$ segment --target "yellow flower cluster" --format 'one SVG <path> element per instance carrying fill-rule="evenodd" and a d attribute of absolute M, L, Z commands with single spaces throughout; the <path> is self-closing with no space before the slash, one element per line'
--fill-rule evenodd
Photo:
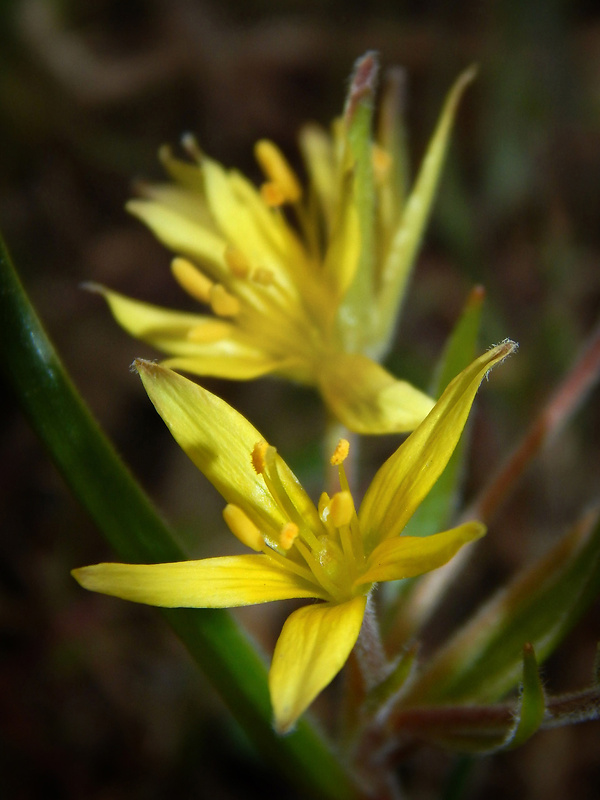
<path fill-rule="evenodd" d="M 190 139 L 185 143 L 194 163 L 179 162 L 165 149 L 161 157 L 174 183 L 146 188 L 145 197 L 128 205 L 177 256 L 171 264 L 175 280 L 210 313 L 192 314 L 165 310 L 101 289 L 121 326 L 170 355 L 165 364 L 135 362 L 147 393 L 181 447 L 223 496 L 225 524 L 250 553 L 168 564 L 98 564 L 73 571 L 83 587 L 137 602 L 169 607 L 232 607 L 295 598 L 315 600 L 289 615 L 275 648 L 269 682 L 277 731 L 287 732 L 316 696 L 340 672 L 359 636 L 369 596 L 377 583 L 416 576 L 445 564 L 464 545 L 483 535 L 485 527 L 475 520 L 425 538 L 403 535 L 405 526 L 443 471 L 456 446 L 483 376 L 515 348 L 510 340 L 490 350 L 468 366 L 450 383 L 437 403 L 407 383 L 394 378 L 377 362 L 387 347 L 433 197 L 457 103 L 473 72 L 464 72 L 450 92 L 415 184 L 407 198 L 397 142 L 400 130 L 392 93 L 386 93 L 378 139 L 371 138 L 376 61 L 371 53 L 358 61 L 343 117 L 334 123 L 331 135 L 313 126 L 300 136 L 309 182 L 307 190 L 273 142 L 259 141 L 255 154 L 266 178 L 259 188 L 205 156 Z M 246 380 L 271 373 L 318 387 L 332 414 L 353 431 L 364 433 L 413 431 L 376 473 L 360 504 L 355 503 L 344 468 L 350 444 L 342 438 L 330 460 L 339 473 L 339 489 L 313 502 L 278 453 L 244 417 L 208 391 L 172 370 Z"/>
<path fill-rule="evenodd" d="M 172 274 L 182 288 L 210 313 L 185 313 L 148 305 L 99 286 L 117 320 L 128 332 L 169 355 L 166 366 L 199 375 L 245 380 L 272 374 L 317 387 L 333 416 L 352 431 L 365 434 L 411 431 L 430 410 L 434 401 L 410 384 L 394 377 L 378 363 L 390 343 L 412 266 L 430 211 L 458 100 L 475 73 L 466 71 L 450 91 L 412 191 L 405 197 L 406 167 L 400 146 L 401 124 L 393 83 L 385 93 L 377 141 L 371 138 L 376 67 L 375 56 L 368 54 L 357 64 L 343 118 L 334 121 L 330 135 L 313 124 L 301 131 L 300 144 L 310 182 L 306 190 L 276 144 L 259 140 L 254 151 L 266 179 L 258 189 L 236 170 L 228 170 L 204 154 L 189 136 L 183 142 L 192 162 L 178 161 L 166 147 L 160 157 L 173 182 L 145 187 L 143 198 L 130 201 L 128 207 L 176 256 L 172 262 Z"/>

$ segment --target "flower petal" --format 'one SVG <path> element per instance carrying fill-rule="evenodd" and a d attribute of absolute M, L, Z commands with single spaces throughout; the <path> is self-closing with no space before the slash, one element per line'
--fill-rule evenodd
<path fill-rule="evenodd" d="M 175 354 L 191 354 L 198 346 L 198 335 L 194 341 L 189 336 L 190 332 L 205 328 L 202 341 L 215 341 L 235 334 L 235 327 L 231 324 L 207 315 L 196 314 L 167 309 L 127 297 L 97 284 L 86 284 L 88 288 L 103 295 L 115 319 L 129 334 L 146 342 L 160 350 Z"/>
<path fill-rule="evenodd" d="M 235 177 L 235 173 L 229 173 L 217 162 L 205 157 L 202 163 L 207 201 L 214 218 L 226 239 L 245 254 L 251 263 L 273 268 L 273 262 L 277 263 L 277 248 L 274 242 L 278 237 L 276 224 L 271 223 L 267 230 L 256 224 L 256 218 L 253 214 L 246 197 L 240 199 L 235 190 L 236 182 L 240 183 L 240 177 Z"/>
<path fill-rule="evenodd" d="M 235 380 L 250 380 L 275 372 L 283 374 L 288 370 L 292 371 L 297 363 L 292 359 L 282 359 L 274 357 L 251 345 L 245 343 L 245 335 L 233 324 L 211 316 L 174 311 L 132 299 L 98 285 L 89 283 L 89 288 L 102 294 L 107 301 L 115 319 L 129 334 L 149 344 L 172 357 L 163 363 L 170 368 L 205 376 L 217 377 Z"/>
<path fill-rule="evenodd" d="M 170 358 L 163 361 L 163 365 L 169 368 L 198 375 L 222 378 L 233 380 L 252 380 L 273 373 L 279 373 L 284 374 L 286 369 L 292 369 L 296 363 L 292 359 L 284 360 L 269 357 L 258 350 L 233 342 L 215 342 L 205 345 L 197 345 L 193 355 Z"/>
<path fill-rule="evenodd" d="M 363 355 L 339 353 L 336 357 L 323 363 L 320 376 L 320 387 L 326 401 L 339 420 L 352 431 L 363 434 L 374 434 L 395 433 L 411 431 L 420 423 L 433 407 L 433 400 L 407 382 L 397 380 L 381 366 Z"/>
<path fill-rule="evenodd" d="M 234 607 L 295 598 L 317 598 L 323 596 L 318 587 L 275 564 L 266 555 L 241 555 L 190 561 L 147 565 L 137 564 L 103 563 L 73 570 L 72 574 L 83 588 L 136 602 L 163 607 L 182 607 L 215 608 Z"/>
<path fill-rule="evenodd" d="M 385 540 L 378 545 L 369 558 L 366 572 L 355 585 L 414 577 L 437 568 L 448 562 L 459 550 L 463 545 L 485 535 L 486 527 L 481 523 L 472 521 L 438 534 L 424 537 L 400 536 Z"/>
<path fill-rule="evenodd" d="M 495 365 L 516 349 L 515 343 L 507 340 L 475 360 L 452 381 L 427 417 L 411 435 L 380 468 L 367 491 L 359 511 L 359 517 L 366 541 L 367 551 L 384 539 L 400 534 L 409 519 L 428 493 L 442 472 L 457 444 L 478 388 L 485 374 Z"/>
<path fill-rule="evenodd" d="M 285 623 L 275 648 L 269 676 L 269 685 L 275 720 L 275 727 L 279 733 L 287 732 L 313 700 L 331 681 L 344 665 L 359 635 L 367 599 L 364 595 L 341 604 L 322 603 L 306 606 L 292 613 Z"/>
<path fill-rule="evenodd" d="M 151 200 L 132 200 L 127 203 L 127 210 L 146 224 L 163 244 L 176 253 L 189 257 L 199 262 L 209 270 L 213 276 L 227 277 L 229 273 L 224 260 L 226 241 L 202 225 L 183 215 L 173 208 Z"/>
<path fill-rule="evenodd" d="M 245 418 L 226 403 L 200 386 L 170 370 L 155 363 L 138 360 L 136 365 L 147 393 L 178 443 L 190 458 L 227 501 L 240 507 L 262 531 L 266 524 L 278 531 L 289 520 L 283 514 L 266 488 L 263 478 L 255 473 L 251 460 L 251 454 L 255 446 L 263 437 Z M 297 507 L 308 506 L 312 503 L 289 469 L 281 461 L 288 483 L 293 484 L 294 500 Z"/>

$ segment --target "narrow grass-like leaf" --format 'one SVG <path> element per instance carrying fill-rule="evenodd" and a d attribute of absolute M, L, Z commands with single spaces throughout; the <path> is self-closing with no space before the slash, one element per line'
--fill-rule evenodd
<path fill-rule="evenodd" d="M 22 288 L 4 246 L 0 240 L 0 340 L 2 344 L 2 364 L 24 411 L 74 494 L 87 510 L 111 545 L 124 561 L 148 563 L 179 560 L 185 557 L 169 531 L 99 428 L 67 375 Z M 329 800 L 351 798 L 355 793 L 347 774 L 325 743 L 306 721 L 301 721 L 295 733 L 285 738 L 277 737 L 272 730 L 270 704 L 264 662 L 228 612 L 219 610 L 169 609 L 162 612 L 264 757 L 292 782 L 314 796 Z"/>
<path fill-rule="evenodd" d="M 374 246 L 373 236 L 374 222 L 374 183 L 372 145 L 372 127 L 375 89 L 378 73 L 377 54 L 369 52 L 356 61 L 344 110 L 344 122 L 349 151 L 348 155 L 353 177 L 352 198 L 360 235 L 360 254 L 353 280 L 340 307 L 339 318 L 349 321 L 347 334 L 360 337 L 369 321 L 373 304 L 374 291 L 373 274 Z"/>
<path fill-rule="evenodd" d="M 540 664 L 546 659 L 593 601 L 600 591 L 600 522 L 595 514 L 590 515 L 560 540 L 545 557 L 524 572 L 506 589 L 490 600 L 472 620 L 466 624 L 430 662 L 413 684 L 403 701 L 407 704 L 453 703 L 466 701 L 475 703 L 496 701 L 518 685 L 521 675 L 521 655 L 524 644 L 528 642 L 534 647 Z"/>

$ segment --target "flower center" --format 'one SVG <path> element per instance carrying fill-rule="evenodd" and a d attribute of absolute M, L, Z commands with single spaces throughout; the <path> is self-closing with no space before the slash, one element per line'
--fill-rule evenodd
<path fill-rule="evenodd" d="M 322 493 L 317 509 L 303 493 L 293 475 L 277 454 L 276 449 L 264 441 L 258 442 L 251 453 L 253 468 L 262 477 L 284 520 L 278 529 L 272 525 L 262 523 L 260 527 L 240 508 L 231 504 L 224 509 L 223 516 L 229 528 L 240 541 L 256 551 L 262 551 L 282 567 L 316 584 L 338 603 L 354 596 L 353 586 L 364 565 L 364 554 L 358 520 L 343 466 L 349 447 L 347 441 L 341 439 L 331 459 L 339 468 L 341 489 L 331 497 Z"/>

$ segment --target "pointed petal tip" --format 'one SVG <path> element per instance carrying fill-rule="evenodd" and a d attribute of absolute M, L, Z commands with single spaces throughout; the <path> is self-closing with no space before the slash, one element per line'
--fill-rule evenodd
<path fill-rule="evenodd" d="M 98 567 L 103 565 L 93 565 L 91 566 L 86 566 L 73 569 L 70 572 L 71 575 L 83 589 L 87 589 L 94 590 L 93 580 Z"/>
<path fill-rule="evenodd" d="M 499 344 L 493 347 L 489 351 L 493 358 L 497 358 L 499 364 L 499 361 L 504 359 L 517 351 L 519 346 L 517 342 L 516 342 L 508 338 Z"/>
<path fill-rule="evenodd" d="M 89 292 L 104 295 L 108 291 L 102 284 L 97 283 L 93 281 L 84 281 L 79 284 L 79 288 Z"/>
<path fill-rule="evenodd" d="M 461 88 L 466 86 L 474 81 L 477 76 L 479 72 L 479 66 L 477 63 L 473 63 L 463 71 L 458 80 L 458 84 Z"/>
<path fill-rule="evenodd" d="M 296 728 L 297 724 L 297 718 L 291 719 L 283 718 L 279 719 L 275 717 L 273 719 L 273 728 L 275 732 L 278 736 L 286 736 L 292 734 Z"/>
<path fill-rule="evenodd" d="M 156 378 L 159 374 L 163 374 L 173 372 L 163 365 L 159 361 L 140 358 L 136 358 L 130 365 L 130 372 L 138 374 L 140 378 L 144 381 L 144 378 Z"/>

